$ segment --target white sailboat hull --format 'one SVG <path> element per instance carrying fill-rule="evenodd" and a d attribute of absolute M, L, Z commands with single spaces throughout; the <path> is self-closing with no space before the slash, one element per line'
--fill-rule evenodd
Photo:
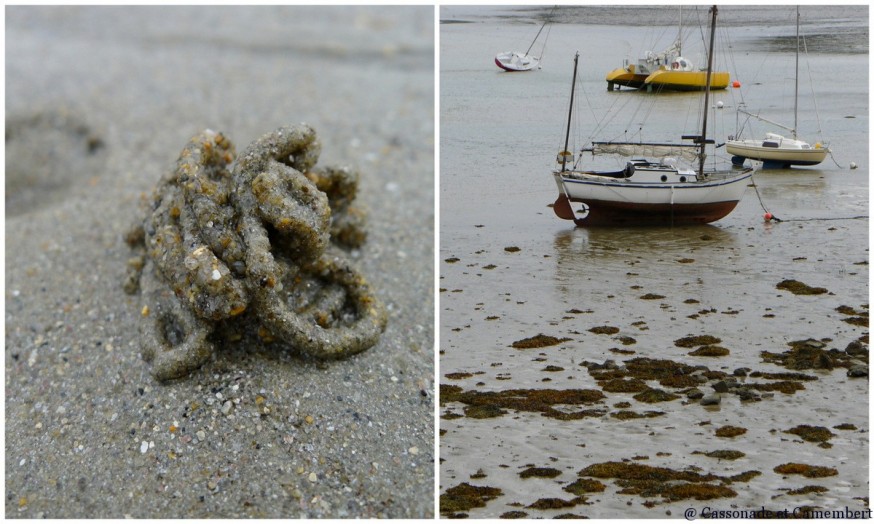
<path fill-rule="evenodd" d="M 794 138 L 787 138 L 775 133 L 766 133 L 764 140 L 752 139 L 739 140 L 731 139 L 726 142 L 726 151 L 733 156 L 732 162 L 736 164 L 742 164 L 745 159 L 750 159 L 764 162 L 764 168 L 772 167 L 787 168 L 794 165 L 807 166 L 817 165 L 823 161 L 829 153 L 829 149 L 818 143 L 811 147 L 809 143 L 799 140 L 795 137 L 798 126 L 798 79 L 799 55 L 801 51 L 800 24 L 800 10 L 796 5 L 796 49 L 795 72 L 795 90 L 794 97 L 795 117 L 794 126 L 790 128 L 741 109 L 737 111 L 768 123 L 791 131 Z"/>
<path fill-rule="evenodd" d="M 495 55 L 495 62 L 497 66 L 506 71 L 528 71 L 539 67 L 540 61 L 539 57 L 535 57 L 524 53 L 516 52 L 506 52 Z"/>
<path fill-rule="evenodd" d="M 693 172 L 685 174 L 676 170 L 639 170 L 630 178 L 620 178 L 579 171 L 555 171 L 553 175 L 559 191 L 559 197 L 554 206 L 554 210 L 559 217 L 574 220 L 577 225 L 589 226 L 614 225 L 668 225 L 709 223 L 721 219 L 732 211 L 740 200 L 752 173 L 748 171 L 721 175 L 711 175 L 699 180 Z M 583 206 L 573 206 L 573 202 Z"/>
<path fill-rule="evenodd" d="M 726 151 L 732 155 L 753 160 L 782 164 L 787 166 L 794 165 L 808 166 L 820 164 L 826 157 L 829 151 L 827 147 L 812 147 L 806 142 L 786 138 L 770 134 L 767 139 L 761 140 L 750 139 L 744 140 L 730 140 L 726 142 Z"/>

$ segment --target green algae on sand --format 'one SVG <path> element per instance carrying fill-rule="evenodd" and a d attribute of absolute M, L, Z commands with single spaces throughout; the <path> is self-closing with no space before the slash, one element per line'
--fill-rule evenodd
<path fill-rule="evenodd" d="M 842 305 L 836 308 L 836 311 L 848 317 L 842 319 L 844 322 L 861 327 L 869 327 L 869 320 L 868 305 L 863 305 L 862 307 L 865 311 L 857 310 L 849 306 Z"/>
<path fill-rule="evenodd" d="M 578 497 L 571 500 L 566 500 L 558 498 L 542 498 L 527 506 L 525 508 L 532 509 L 544 510 L 570 508 L 586 501 L 583 497 Z"/>
<path fill-rule="evenodd" d="M 509 412 L 496 406 L 484 405 L 475 405 L 473 406 L 466 406 L 464 409 L 464 415 L 469 418 L 479 419 L 494 418 L 502 416 Z"/>
<path fill-rule="evenodd" d="M 809 478 L 816 478 L 832 476 L 836 476 L 838 473 L 837 469 L 827 467 L 817 466 L 812 466 L 807 464 L 797 463 L 785 463 L 774 468 L 774 472 L 786 475 L 797 474 Z"/>
<path fill-rule="evenodd" d="M 806 441 L 823 443 L 826 442 L 836 435 L 824 427 L 818 426 L 800 425 L 783 432 L 797 435 Z"/>
<path fill-rule="evenodd" d="M 643 391 L 647 389 L 647 385 L 644 381 L 637 379 L 625 379 L 617 378 L 607 381 L 599 382 L 603 391 L 615 393 L 635 393 Z"/>
<path fill-rule="evenodd" d="M 733 450 L 715 450 L 717 451 L 707 452 L 696 451 L 691 454 L 700 454 L 712 458 L 716 458 L 722 460 L 735 460 L 746 456 L 745 453 L 739 451 Z"/>
<path fill-rule="evenodd" d="M 796 295 L 818 295 L 828 293 L 828 289 L 821 287 L 813 287 L 796 280 L 788 279 L 782 281 L 776 285 L 777 289 L 788 291 Z"/>
<path fill-rule="evenodd" d="M 724 356 L 730 355 L 730 351 L 726 348 L 720 346 L 714 345 L 707 345 L 699 348 L 689 353 L 690 356 L 719 357 Z"/>
<path fill-rule="evenodd" d="M 578 477 L 613 478 L 628 481 L 648 481 L 667 482 L 671 481 L 704 482 L 716 480 L 717 476 L 710 474 L 704 475 L 691 471 L 678 471 L 667 468 L 629 462 L 605 462 L 591 465 L 579 471 Z"/>
<path fill-rule="evenodd" d="M 829 491 L 827 487 L 815 485 L 809 485 L 801 488 L 790 490 L 786 493 L 789 495 L 804 495 L 812 493 L 824 493 Z"/>
<path fill-rule="evenodd" d="M 441 406 L 445 405 L 448 402 L 453 402 L 457 401 L 457 397 L 464 391 L 460 386 L 445 384 L 439 384 L 439 402 Z"/>
<path fill-rule="evenodd" d="M 542 478 L 554 478 L 560 475 L 561 471 L 555 468 L 541 467 L 530 467 L 519 473 L 519 476 L 524 479 L 533 477 Z"/>
<path fill-rule="evenodd" d="M 584 478 L 580 478 L 562 488 L 565 491 L 578 496 L 588 493 L 602 492 L 607 488 L 604 484 L 597 480 Z"/>
<path fill-rule="evenodd" d="M 610 416 L 619 420 L 629 420 L 643 418 L 652 418 L 665 415 L 665 412 L 657 411 L 647 411 L 643 414 L 628 410 L 621 410 L 619 411 L 610 413 Z"/>
<path fill-rule="evenodd" d="M 674 342 L 677 347 L 690 348 L 711 345 L 720 343 L 722 339 L 709 335 L 700 335 L 696 336 L 691 335 L 675 340 Z"/>
<path fill-rule="evenodd" d="M 813 339 L 807 339 L 788 342 L 791 349 L 782 353 L 763 351 L 760 354 L 764 362 L 777 364 L 789 369 L 797 370 L 812 369 L 832 369 L 836 367 L 849 368 L 853 367 L 853 361 L 857 359 L 867 363 L 868 359 L 867 351 L 852 355 L 844 351 L 833 349 L 826 349 L 826 338 L 822 341 Z"/>
<path fill-rule="evenodd" d="M 654 403 L 670 401 L 680 398 L 680 396 L 657 388 L 650 388 L 633 396 L 634 399 L 640 402 L 650 403 Z"/>
<path fill-rule="evenodd" d="M 508 410 L 538 412 L 545 416 L 562 420 L 574 420 L 586 417 L 594 417 L 606 414 L 604 410 L 594 409 L 568 413 L 554 409 L 554 405 L 586 405 L 598 402 L 605 398 L 604 394 L 599 390 L 577 389 L 560 390 L 552 389 L 516 389 L 486 392 L 474 391 L 466 391 L 457 386 L 440 384 L 440 403 L 455 402 L 466 404 L 465 413 L 470 412 L 478 418 L 488 418 L 505 414 Z"/>
<path fill-rule="evenodd" d="M 595 334 L 600 334 L 613 335 L 619 333 L 619 328 L 612 326 L 597 326 L 589 329 L 588 331 Z"/>
<path fill-rule="evenodd" d="M 756 471 L 750 471 L 734 477 L 722 477 L 712 474 L 701 474 L 694 471 L 679 471 L 668 468 L 651 466 L 632 462 L 606 462 L 589 466 L 578 472 L 579 477 L 615 478 L 617 485 L 623 488 L 619 493 L 652 497 L 659 496 L 672 501 L 689 499 L 706 500 L 717 498 L 735 497 L 737 493 L 726 485 L 735 482 L 746 482 L 760 473 Z M 722 484 L 710 484 L 715 480 Z"/>
<path fill-rule="evenodd" d="M 451 488 L 447 489 L 445 493 L 440 496 L 440 513 L 446 515 L 451 515 L 460 512 L 467 511 L 473 508 L 485 507 L 486 503 L 504 494 L 499 488 L 483 486 L 477 486 L 466 483 L 462 483 Z"/>
<path fill-rule="evenodd" d="M 510 346 L 516 349 L 532 349 L 553 346 L 571 340 L 570 338 L 558 338 L 542 334 L 538 334 L 538 335 L 513 342 Z"/>
<path fill-rule="evenodd" d="M 716 429 L 715 434 L 717 437 L 732 438 L 744 434 L 748 431 L 745 428 L 728 425 Z"/>
<path fill-rule="evenodd" d="M 797 391 L 806 389 L 802 383 L 793 381 L 779 381 L 765 384 L 759 383 L 746 384 L 744 388 L 753 390 L 770 392 L 771 391 L 778 391 L 785 394 L 793 394 Z"/>

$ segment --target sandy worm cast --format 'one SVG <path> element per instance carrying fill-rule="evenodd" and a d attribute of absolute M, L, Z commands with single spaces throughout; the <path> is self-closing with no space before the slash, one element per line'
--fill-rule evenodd
<path fill-rule="evenodd" d="M 347 168 L 317 167 L 321 146 L 314 129 L 304 124 L 279 129 L 258 139 L 236 158 L 234 146 L 223 134 L 207 130 L 193 137 L 183 149 L 173 171 L 162 177 L 153 194 L 145 218 L 134 226 L 125 239 L 138 254 L 130 260 L 125 289 L 131 295 L 141 291 L 142 303 L 141 341 L 143 357 L 153 364 L 152 374 L 160 381 L 183 377 L 205 364 L 225 334 L 254 329 L 265 341 L 278 340 L 317 358 L 341 358 L 364 351 L 376 344 L 387 325 L 386 310 L 341 247 L 359 247 L 365 240 L 364 215 L 355 205 L 359 174 Z"/>

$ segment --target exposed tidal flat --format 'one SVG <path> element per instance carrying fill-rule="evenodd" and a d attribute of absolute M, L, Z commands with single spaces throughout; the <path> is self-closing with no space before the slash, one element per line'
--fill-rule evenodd
<path fill-rule="evenodd" d="M 863 510 L 869 506 L 868 359 L 868 61 L 866 45 L 821 50 L 810 57 L 821 125 L 836 156 L 813 168 L 757 172 L 735 212 L 715 224 L 700 227 L 579 229 L 555 217 L 549 206 L 557 194 L 550 174 L 556 152 L 562 148 L 573 53 L 580 50 L 581 88 L 586 95 L 581 128 L 644 92 L 607 92 L 603 74 L 620 64 L 625 49 L 637 48 L 632 27 L 602 13 L 552 26 L 543 70 L 521 75 L 500 73 L 491 62 L 494 53 L 533 38 L 538 25 L 510 9 L 509 18 L 484 8 L 456 15 L 444 7 L 442 19 L 469 22 L 441 25 L 440 502 L 442 516 L 496 517 L 682 518 L 686 508 L 790 510 L 804 508 Z M 765 39 L 794 32 L 792 25 L 728 24 L 740 76 L 756 74 L 763 106 L 782 106 L 785 78 L 771 78 L 753 66 L 777 58 Z M 695 94 L 663 96 L 648 115 L 654 137 L 687 134 L 685 111 Z M 846 18 L 819 22 L 843 35 L 868 35 Z M 717 114 L 714 134 L 731 132 L 735 115 Z M 800 110 L 800 120 L 816 130 L 813 108 Z M 726 106 L 737 106 L 737 92 L 717 93 Z M 763 222 L 763 205 L 783 222 Z"/>

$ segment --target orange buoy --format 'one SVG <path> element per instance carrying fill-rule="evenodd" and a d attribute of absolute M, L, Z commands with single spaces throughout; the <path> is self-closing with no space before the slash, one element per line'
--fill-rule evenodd
<path fill-rule="evenodd" d="M 766 212 L 763 216 L 765 222 L 770 222 L 773 217 L 773 216 L 770 212 Z"/>
<path fill-rule="evenodd" d="M 741 83 L 739 81 L 735 80 L 734 82 L 733 80 L 732 87 L 735 88 L 739 88 L 741 87 Z"/>

